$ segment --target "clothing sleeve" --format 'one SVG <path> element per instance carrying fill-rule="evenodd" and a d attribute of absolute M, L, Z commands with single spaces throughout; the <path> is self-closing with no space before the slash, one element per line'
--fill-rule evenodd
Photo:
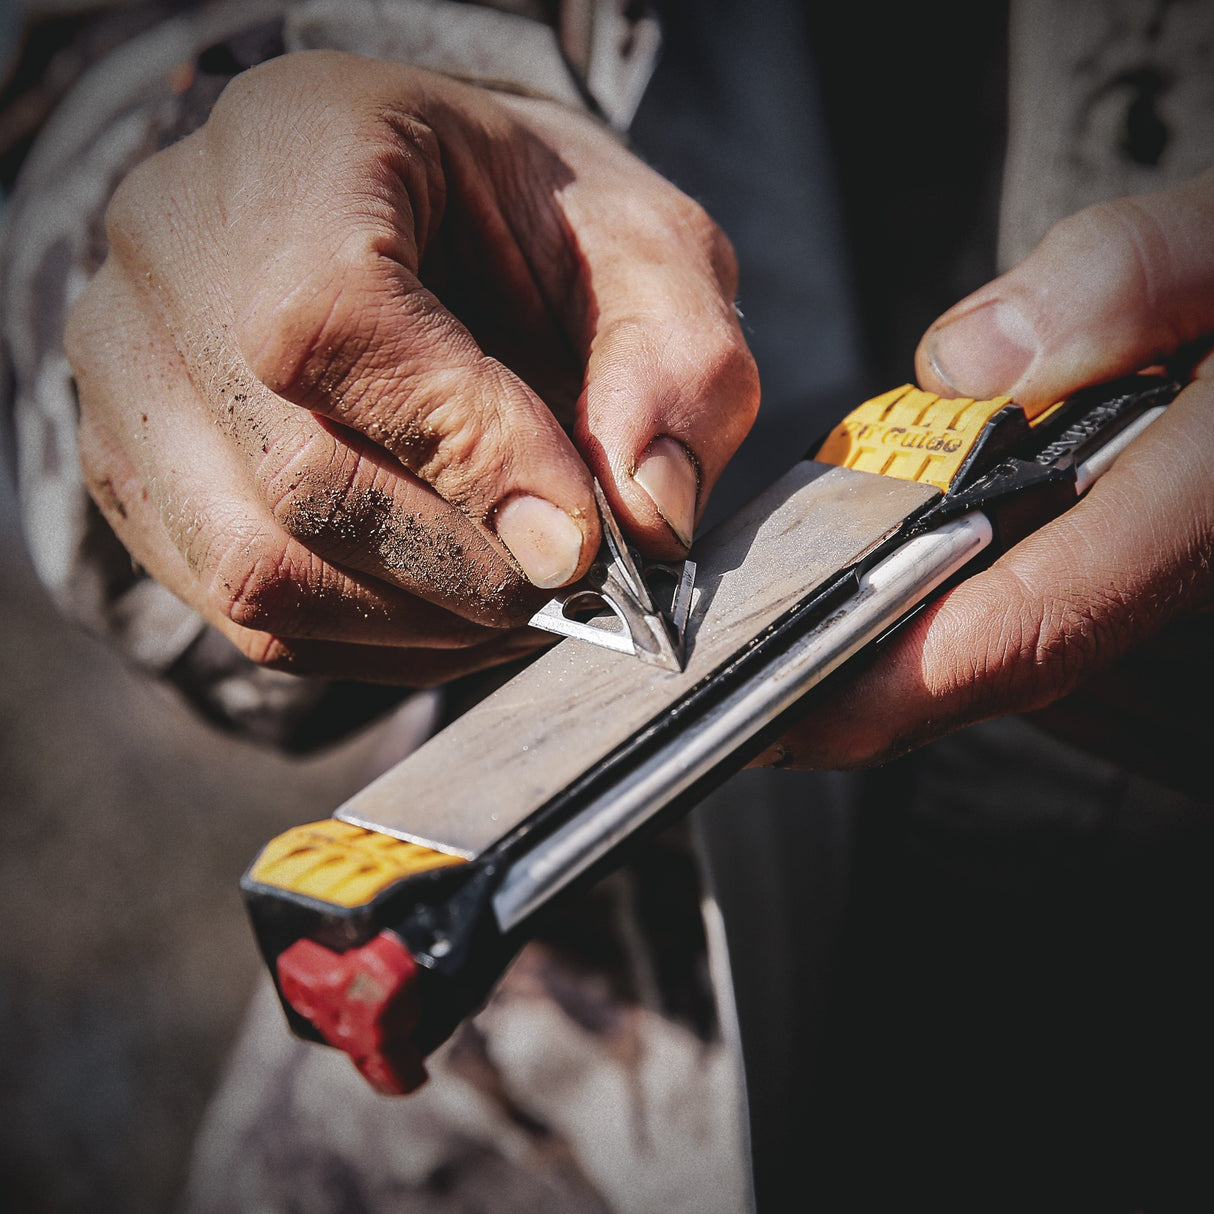
<path fill-rule="evenodd" d="M 657 26 L 650 17 L 631 15 L 636 6 L 607 2 L 466 4 L 447 0 L 241 0 L 197 5 L 165 15 L 141 6 L 142 21 L 101 12 L 68 65 L 118 42 L 82 69 L 29 146 L 4 217 L 0 315 L 3 408 L 11 421 L 16 481 L 24 533 L 35 569 L 62 613 L 87 630 L 104 638 L 142 667 L 170 679 L 214 721 L 274 742 L 291 735 L 331 697 L 325 684 L 256 667 L 171 593 L 134 564 L 85 491 L 76 444 L 77 403 L 61 336 L 69 306 L 105 257 L 104 212 L 111 193 L 132 166 L 201 125 L 229 79 L 243 69 L 288 51 L 325 48 L 406 62 L 490 88 L 543 96 L 591 110 L 619 132 L 626 130 L 650 75 L 657 51 Z"/>

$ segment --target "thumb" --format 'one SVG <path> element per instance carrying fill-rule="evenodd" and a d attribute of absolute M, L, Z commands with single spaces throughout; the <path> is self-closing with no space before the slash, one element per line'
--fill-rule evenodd
<path fill-rule="evenodd" d="M 1033 416 L 1078 389 L 1164 361 L 1184 345 L 1214 331 L 1214 169 L 1175 188 L 1092 206 L 1056 224 L 1025 261 L 951 308 L 928 329 L 915 356 L 920 385 L 945 396 L 987 398 L 1010 394 Z"/>

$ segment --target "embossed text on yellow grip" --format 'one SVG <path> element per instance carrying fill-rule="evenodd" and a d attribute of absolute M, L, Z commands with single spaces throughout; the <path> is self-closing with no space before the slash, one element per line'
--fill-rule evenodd
<path fill-rule="evenodd" d="M 817 461 L 932 485 L 946 492 L 991 418 L 1011 402 L 1008 396 L 989 400 L 947 399 L 905 384 L 859 405 L 833 429 L 815 457 Z"/>
<path fill-rule="evenodd" d="M 275 838 L 260 853 L 249 874 L 254 881 L 344 907 L 362 906 L 394 883 L 416 873 L 443 866 L 465 862 L 461 858 L 334 819 L 294 827 Z"/>

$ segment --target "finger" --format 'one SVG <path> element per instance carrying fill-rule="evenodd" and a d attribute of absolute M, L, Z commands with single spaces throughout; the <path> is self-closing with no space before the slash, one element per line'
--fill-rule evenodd
<path fill-rule="evenodd" d="M 701 208 L 619 147 L 600 148 L 601 133 L 589 126 L 552 123 L 550 106 L 517 102 L 578 171 L 558 198 L 579 253 L 580 295 L 594 306 L 582 309 L 579 342 L 587 355 L 586 386 L 579 404 L 577 443 L 631 534 L 652 554 L 678 555 L 687 547 L 714 483 L 752 425 L 759 399 L 757 371 L 740 329 L 734 304 L 737 282 L 736 261 L 728 239 Z"/>
<path fill-rule="evenodd" d="M 383 78 L 350 80 L 339 74 L 342 59 L 321 57 L 307 79 L 310 111 L 328 96 L 321 141 L 309 131 L 268 150 L 278 161 L 266 166 L 261 148 L 256 173 L 248 171 L 247 116 L 239 107 L 257 81 L 244 85 L 217 114 L 209 136 L 243 186 L 239 209 L 227 223 L 235 342 L 253 373 L 275 394 L 355 429 L 383 447 L 474 521 L 495 532 L 532 582 L 543 587 L 562 585 L 586 570 L 596 551 L 598 531 L 588 471 L 548 408 L 519 377 L 481 350 L 470 333 L 418 279 L 419 246 L 441 188 L 442 168 L 433 131 L 409 113 L 388 116 L 385 88 L 406 89 L 418 76 L 384 64 Z M 300 162 L 308 165 L 307 188 L 291 197 L 286 218 L 275 182 L 298 175 Z"/>
<path fill-rule="evenodd" d="M 428 614 L 392 590 L 393 586 L 490 628 L 523 624 L 535 608 L 534 597 L 519 593 L 527 585 L 483 532 L 375 445 L 340 427 L 325 427 L 316 417 L 277 399 L 238 366 L 202 359 L 193 372 L 201 387 L 191 385 L 182 356 L 165 334 L 156 307 L 115 263 L 107 262 L 74 310 L 68 336 L 90 410 L 100 413 L 139 463 L 142 476 L 180 499 L 196 489 L 204 459 L 211 463 L 208 490 L 217 513 L 200 524 L 207 532 L 240 501 L 239 517 L 231 520 L 260 552 L 277 551 L 286 563 L 282 568 L 308 578 L 295 587 L 297 594 L 323 586 L 329 621 L 315 620 L 311 627 L 337 627 L 343 607 L 337 591 L 347 589 L 350 627 L 381 627 L 385 609 L 403 626 Z M 291 586 L 276 578 L 275 616 L 286 607 Z M 300 597 L 294 631 L 307 635 L 307 599 Z M 177 509 L 176 541 L 197 547 Z M 215 425 L 205 424 L 205 398 L 215 401 Z"/>
<path fill-rule="evenodd" d="M 293 539 L 329 563 L 403 589 L 442 608 L 491 627 L 517 626 L 530 617 L 542 597 L 501 553 L 490 537 L 385 451 L 357 433 L 271 399 L 267 408 L 259 408 L 256 388 L 236 410 L 247 419 L 256 414 L 256 424 L 242 423 L 234 440 L 248 461 L 248 478 L 272 519 Z"/>
<path fill-rule="evenodd" d="M 216 558 L 212 573 L 200 574 L 173 539 L 161 507 L 108 428 L 90 411 L 81 422 L 80 444 L 87 487 L 113 530 L 138 564 L 249 653 L 266 643 L 244 634 L 257 632 L 283 638 L 349 642 L 362 646 L 455 649 L 501 639 L 501 632 L 462 619 L 408 593 L 331 566 L 285 536 L 274 538 L 264 521 L 241 516 L 241 506 L 229 498 L 208 506 L 204 492 L 187 477 L 177 491 L 198 507 L 195 517 L 220 520 L 223 537 L 232 541 L 236 556 Z M 217 553 L 221 540 L 198 524 L 189 549 Z M 183 510 L 172 509 L 173 520 L 185 519 Z"/>
<path fill-rule="evenodd" d="M 1214 332 L 1214 174 L 1212 170 L 1178 188 L 1090 207 L 1056 225 L 1025 261 L 949 310 L 928 330 L 917 352 L 916 367 L 921 385 L 945 395 L 985 398 L 1010 394 L 1033 415 L 1079 388 L 1159 363 L 1187 344 Z"/>
<path fill-rule="evenodd" d="M 345 679 L 418 688 L 440 686 L 457 678 L 527 657 L 554 642 L 553 637 L 526 629 L 457 650 L 414 649 L 300 640 L 253 632 L 226 631 L 245 655 L 261 666 L 308 677 Z"/>
<path fill-rule="evenodd" d="M 884 760 L 967 723 L 997 715 L 1040 708 L 1064 696 L 1185 612 L 1209 607 L 1214 600 L 1214 582 L 1210 554 L 1214 546 L 1214 428 L 1207 422 L 1214 405 L 1214 381 L 1196 381 L 1137 439 L 1073 509 L 1010 549 L 988 570 L 965 581 L 906 629 L 876 663 L 815 711 L 759 762 L 798 766 L 855 766 Z"/>
<path fill-rule="evenodd" d="M 210 423 L 170 342 L 135 308 L 116 271 L 104 268 L 73 309 L 66 342 L 74 362 L 81 407 L 80 449 L 90 489 L 115 531 L 140 563 L 213 623 L 223 618 L 243 626 L 296 635 L 379 643 L 451 647 L 481 641 L 493 633 L 397 588 L 327 562 L 288 533 L 245 488 L 241 458 Z"/>
<path fill-rule="evenodd" d="M 150 323 L 161 323 L 172 335 L 204 400 L 213 401 L 226 434 L 243 449 L 264 484 L 261 455 L 270 451 L 267 427 L 286 428 L 279 398 L 270 393 L 226 342 L 232 306 L 221 294 L 211 298 L 197 286 L 225 279 L 229 272 L 207 262 L 228 237 L 216 224 L 208 237 L 206 216 L 222 209 L 193 199 L 203 218 L 191 224 L 170 221 L 185 206 L 177 197 L 189 175 L 189 160 L 198 149 L 187 140 L 141 166 L 117 193 L 107 214 L 111 249 L 126 282 L 148 285 Z M 367 494 L 390 496 L 378 531 L 361 535 L 355 545 L 346 544 L 348 559 L 365 572 L 396 582 L 445 606 L 494 625 L 512 621 L 505 608 L 519 569 L 536 584 L 560 584 L 583 554 L 585 536 L 550 502 L 519 490 L 497 504 L 491 521 L 510 551 L 500 549 L 485 526 L 443 515 L 438 494 L 410 476 L 384 477 L 381 460 L 376 468 L 361 468 L 359 483 L 350 482 L 350 493 L 365 504 Z M 298 476 L 279 485 L 265 484 L 287 526 L 307 527 L 325 512 L 311 500 L 326 481 L 306 452 Z M 427 551 L 425 529 L 441 519 L 438 535 L 459 560 L 436 564 Z M 509 445 L 532 448 L 528 457 L 543 461 L 543 445 L 528 426 L 509 432 Z M 434 355 L 418 354 L 427 375 L 459 380 L 459 372 Z M 520 460 L 499 446 L 494 457 L 492 435 L 482 434 L 481 458 L 504 460 L 503 469 Z M 562 458 L 574 461 L 578 480 L 589 480 L 585 467 L 557 428 Z M 305 541 L 323 549 L 334 527 L 324 524 Z M 308 245 L 306 275 L 328 264 Z M 391 449 L 384 427 L 368 421 L 372 439 Z M 510 420 L 490 414 L 489 429 L 506 435 Z M 278 277 L 291 278 L 286 254 L 276 250 Z M 341 508 L 333 521 L 349 534 L 350 510 Z M 597 516 L 587 516 L 580 520 L 597 536 Z M 545 410 L 538 424 L 549 430 L 556 424 Z M 450 403 L 454 415 L 461 415 L 457 390 Z M 319 427 L 311 425 L 311 432 L 324 446 Z"/>
<path fill-rule="evenodd" d="M 687 316 L 685 306 L 655 301 L 650 312 L 635 296 L 628 305 L 631 315 L 606 321 L 591 354 L 577 431 L 579 446 L 604 486 L 615 511 L 640 546 L 652 555 L 679 556 L 689 547 L 712 488 L 753 422 L 758 402 L 757 374 L 741 336 L 729 323 L 702 316 L 694 325 L 699 337 L 694 346 L 679 319 Z"/>

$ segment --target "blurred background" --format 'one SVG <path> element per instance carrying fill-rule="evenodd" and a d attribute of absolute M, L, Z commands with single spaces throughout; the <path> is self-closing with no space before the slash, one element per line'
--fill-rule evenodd
<path fill-rule="evenodd" d="M 134 674 L 114 653 L 59 619 L 27 562 L 7 478 L 0 499 L 0 1051 L 0 1208 L 24 1214 L 72 1211 L 137 1214 L 168 1209 L 182 1173 L 188 1144 L 260 965 L 239 897 L 238 877 L 261 845 L 286 826 L 328 815 L 359 781 L 368 744 L 356 742 L 334 761 L 287 759 L 224 739 L 205 726 L 171 692 Z"/>

